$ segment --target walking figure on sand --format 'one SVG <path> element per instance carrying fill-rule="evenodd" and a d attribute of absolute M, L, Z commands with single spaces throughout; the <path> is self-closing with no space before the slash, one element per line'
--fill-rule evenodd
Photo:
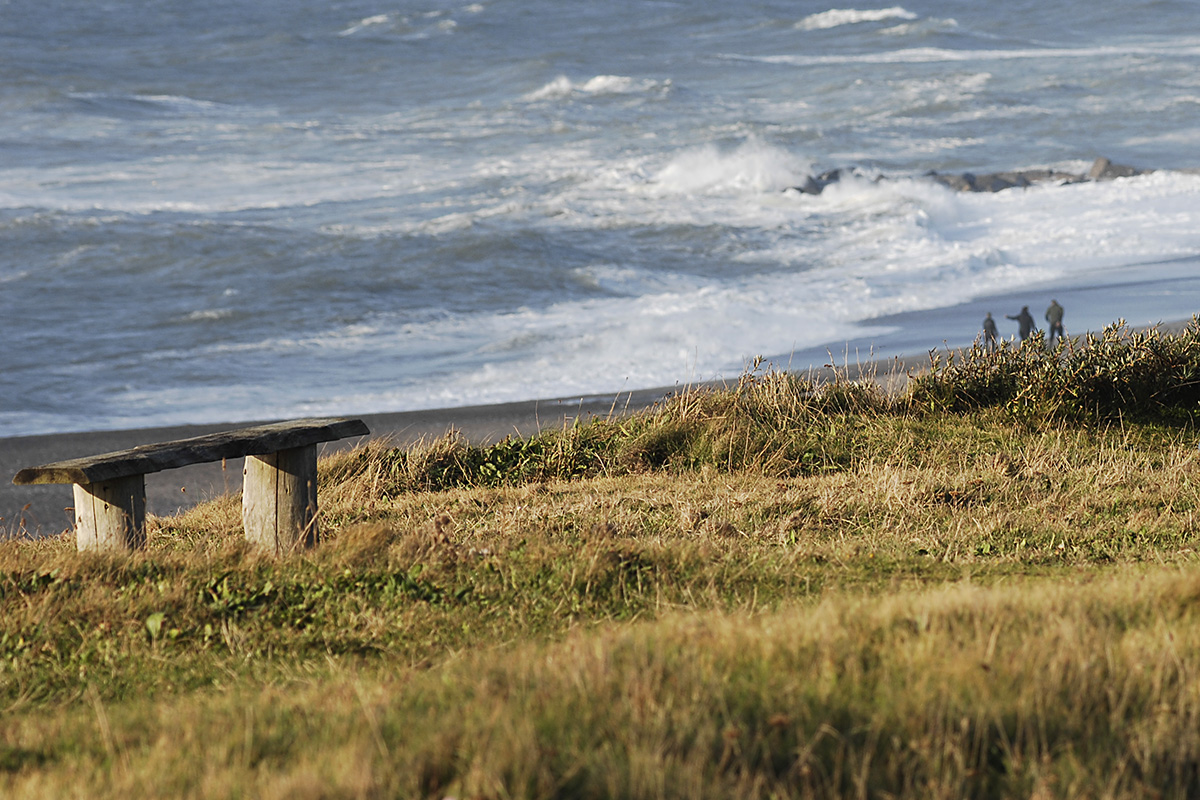
<path fill-rule="evenodd" d="M 985 348 L 989 351 L 995 350 L 997 346 L 997 328 L 991 312 L 987 312 L 986 316 L 982 324 Z"/>
<path fill-rule="evenodd" d="M 1062 307 L 1057 301 L 1052 299 L 1051 303 L 1045 313 L 1045 319 L 1049 323 L 1047 344 L 1052 347 L 1057 336 L 1060 340 L 1064 335 L 1064 331 L 1062 320 L 1064 311 Z"/>
<path fill-rule="evenodd" d="M 1032 335 L 1035 323 L 1029 311 L 1028 306 L 1023 306 L 1018 315 L 1006 315 L 1006 318 L 1017 321 L 1019 336 L 1022 341 L 1026 340 Z"/>

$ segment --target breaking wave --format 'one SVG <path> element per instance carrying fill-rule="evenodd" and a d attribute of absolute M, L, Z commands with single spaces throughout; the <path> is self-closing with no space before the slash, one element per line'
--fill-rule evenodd
<path fill-rule="evenodd" d="M 580 83 L 563 76 L 559 76 L 539 89 L 525 95 L 523 99 L 528 102 L 562 99 L 576 96 L 623 95 L 644 93 L 671 87 L 671 81 L 638 80 L 630 77 L 611 75 L 599 75 Z"/>
<path fill-rule="evenodd" d="M 803 30 L 825 30 L 847 25 L 857 24 L 867 22 L 879 22 L 893 20 L 917 20 L 917 15 L 899 6 L 889 8 L 869 10 L 845 9 L 833 9 L 808 16 L 796 24 L 797 28 Z"/>

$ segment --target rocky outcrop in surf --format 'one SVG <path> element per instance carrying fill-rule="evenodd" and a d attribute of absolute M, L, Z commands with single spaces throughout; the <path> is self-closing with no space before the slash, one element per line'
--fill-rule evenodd
<path fill-rule="evenodd" d="M 1013 188 L 1025 188 L 1041 183 L 1052 183 L 1060 185 L 1108 180 L 1154 172 L 1112 163 L 1108 158 L 1099 157 L 1092 165 L 1088 172 L 1081 174 L 1052 170 L 1028 170 L 978 174 L 970 173 L 944 174 L 933 171 L 926 173 L 924 177 L 956 191 L 967 192 L 996 192 Z M 854 170 L 835 169 L 807 178 L 803 184 L 785 190 L 818 196 L 827 187 L 850 175 L 861 174 Z M 888 176 L 878 176 L 871 179 L 877 182 L 888 180 Z"/>

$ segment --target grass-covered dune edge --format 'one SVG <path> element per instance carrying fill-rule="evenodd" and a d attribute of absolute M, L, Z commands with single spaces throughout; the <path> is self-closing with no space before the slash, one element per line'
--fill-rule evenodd
<path fill-rule="evenodd" d="M 223 498 L 176 517 L 151 519 L 150 548 L 131 557 L 76 553 L 69 537 L 0 544 L 0 794 L 6 797 L 1187 797 L 1200 795 L 1200 572 L 1196 554 L 1200 469 L 1195 417 L 1200 408 L 1200 331 L 1195 323 L 1177 337 L 1120 328 L 1048 351 L 1038 342 L 942 359 L 897 395 L 847 380 L 818 386 L 789 374 L 752 372 L 728 390 L 684 392 L 646 411 L 476 448 L 452 435 L 405 451 L 377 442 L 321 462 L 322 543 L 277 561 L 254 554 L 241 542 L 238 497 Z"/>

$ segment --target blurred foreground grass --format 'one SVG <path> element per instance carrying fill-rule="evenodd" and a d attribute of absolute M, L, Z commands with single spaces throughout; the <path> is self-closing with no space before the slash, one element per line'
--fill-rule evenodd
<path fill-rule="evenodd" d="M 751 373 L 725 392 L 685 392 L 646 412 L 476 448 L 452 435 L 404 452 L 378 442 L 321 463 L 322 544 L 279 561 L 256 556 L 241 543 L 238 498 L 224 498 L 176 518 L 153 519 L 149 551 L 130 557 L 77 554 L 69 537 L 0 545 L 0 793 L 7 797 L 1186 797 L 1200 795 L 1200 576 L 1196 556 L 1200 461 L 1193 418 L 1199 407 L 1200 348 L 1194 326 L 1177 338 L 1109 330 L 1101 337 L 1047 353 L 1037 345 L 957 356 L 895 395 L 841 380 L 821 387 L 781 373 Z"/>

